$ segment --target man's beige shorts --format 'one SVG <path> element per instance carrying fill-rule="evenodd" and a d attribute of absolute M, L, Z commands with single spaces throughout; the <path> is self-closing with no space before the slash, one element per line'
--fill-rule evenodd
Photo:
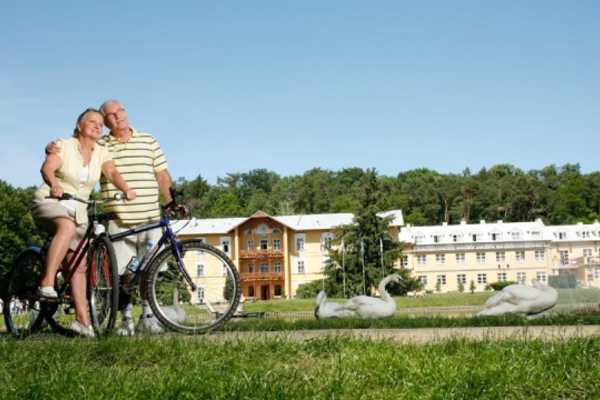
<path fill-rule="evenodd" d="M 162 235 L 162 231 L 160 227 L 155 229 L 129 236 L 121 240 L 112 242 L 117 260 L 119 275 L 122 275 L 131 259 L 135 256 L 141 261 L 147 250 L 157 243 Z M 109 221 L 108 228 L 109 235 L 123 232 L 132 228 L 133 227 L 119 224 L 118 221 Z"/>

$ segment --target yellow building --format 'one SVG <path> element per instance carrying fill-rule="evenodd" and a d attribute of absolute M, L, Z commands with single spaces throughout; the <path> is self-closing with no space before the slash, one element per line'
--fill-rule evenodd
<path fill-rule="evenodd" d="M 456 225 L 418 226 L 403 225 L 402 210 L 392 210 L 379 215 L 394 217 L 389 228 L 392 235 L 408 245 L 397 265 L 406 267 L 425 284 L 426 290 L 455 291 L 462 285 L 467 292 L 473 282 L 476 291 L 485 290 L 486 285 L 499 281 L 513 281 L 528 284 L 533 278 L 547 283 L 550 275 L 574 274 L 582 287 L 600 287 L 600 223 L 586 224 L 547 226 L 541 221 L 511 223 L 482 221 L 478 224 L 461 223 Z M 250 299 L 293 298 L 299 285 L 323 278 L 323 268 L 328 258 L 328 248 L 337 226 L 353 223 L 353 214 L 347 213 L 277 216 L 272 216 L 260 211 L 247 218 L 202 219 L 176 222 L 174 228 L 186 226 L 178 231 L 178 237 L 201 239 L 225 252 L 234 262 L 240 273 L 243 296 Z M 222 266 L 203 261 L 203 254 L 186 254 L 186 265 L 196 266 L 197 271 L 188 271 L 203 292 L 213 299 L 221 297 L 224 276 Z"/>
<path fill-rule="evenodd" d="M 299 285 L 323 278 L 323 268 L 328 258 L 328 248 L 336 227 L 352 223 L 354 214 L 340 213 L 280 216 L 272 216 L 260 211 L 247 218 L 200 219 L 196 220 L 175 222 L 173 227 L 181 239 L 200 239 L 224 251 L 234 262 L 240 273 L 242 292 L 246 298 L 255 299 L 290 298 L 294 296 Z M 215 299 L 222 295 L 223 279 L 222 267 L 209 262 L 204 262 L 202 254 L 186 254 L 186 265 L 196 267 L 196 271 L 188 271 L 200 289 L 200 294 Z M 384 217 L 391 216 L 390 233 L 397 236 L 403 221 L 402 212 L 397 209 L 379 214 Z"/>
<path fill-rule="evenodd" d="M 427 290 L 456 291 L 462 283 L 465 290 L 469 290 L 472 281 L 476 291 L 484 290 L 487 284 L 500 281 L 513 281 L 528 284 L 533 278 L 547 283 L 549 275 L 574 274 L 580 285 L 588 287 L 600 287 L 600 223 L 569 225 L 547 226 L 539 219 L 533 222 L 504 223 L 500 221 L 492 223 L 467 224 L 463 222 L 458 225 L 421 226 L 415 227 L 408 225 L 402 228 L 398 239 L 411 245 L 402 258 L 402 264 L 411 270 L 414 275 L 424 283 Z"/>

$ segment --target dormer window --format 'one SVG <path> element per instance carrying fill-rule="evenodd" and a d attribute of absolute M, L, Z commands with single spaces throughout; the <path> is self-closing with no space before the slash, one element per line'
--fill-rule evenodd
<path fill-rule="evenodd" d="M 433 239 L 434 243 L 439 243 L 439 237 L 440 239 L 439 235 L 433 235 Z"/>
<path fill-rule="evenodd" d="M 566 239 L 566 232 L 559 232 L 558 234 L 558 238 L 561 239 L 559 240 Z"/>
<path fill-rule="evenodd" d="M 521 233 L 517 231 L 514 231 L 510 233 L 512 241 L 513 240 L 520 240 L 521 238 Z"/>

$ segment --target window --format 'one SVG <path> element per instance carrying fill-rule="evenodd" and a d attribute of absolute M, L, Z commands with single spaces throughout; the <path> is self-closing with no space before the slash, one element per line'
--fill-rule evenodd
<path fill-rule="evenodd" d="M 304 274 L 305 272 L 305 266 L 304 261 L 300 260 L 297 264 L 297 270 L 299 274 Z"/>
<path fill-rule="evenodd" d="M 427 276 L 425 275 L 419 275 L 417 278 L 420 283 L 424 286 L 427 285 Z"/>
<path fill-rule="evenodd" d="M 503 282 L 507 280 L 507 274 L 504 272 L 497 274 L 497 281 L 499 282 Z"/>
<path fill-rule="evenodd" d="M 466 274 L 457 274 L 457 284 L 466 284 Z"/>
<path fill-rule="evenodd" d="M 403 267 L 407 267 L 408 265 L 408 256 L 401 256 L 400 259 L 400 266 Z"/>
<path fill-rule="evenodd" d="M 437 277 L 436 282 L 441 285 L 446 285 L 446 275 L 444 274 L 438 274 Z"/>
<path fill-rule="evenodd" d="M 569 263 L 569 251 L 567 250 L 561 250 L 560 252 L 559 250 L 560 257 L 560 261 L 561 265 L 568 265 Z"/>
<path fill-rule="evenodd" d="M 477 252 L 476 254 L 476 258 L 478 263 L 485 263 L 486 261 L 486 256 L 484 252 Z"/>
<path fill-rule="evenodd" d="M 525 252 L 523 251 L 516 251 L 515 253 L 516 261 L 520 263 L 526 262 L 525 261 Z"/>
<path fill-rule="evenodd" d="M 253 286 L 249 286 L 248 289 L 248 297 L 254 297 L 255 293 L 254 291 L 254 287 Z"/>
<path fill-rule="evenodd" d="M 477 274 L 477 283 L 480 284 L 486 284 L 487 282 L 487 275 L 484 273 L 481 273 Z"/>
<path fill-rule="evenodd" d="M 260 242 L 260 249 L 263 250 L 267 250 L 268 248 L 268 240 L 266 239 L 261 239 Z"/>
<path fill-rule="evenodd" d="M 541 282 L 546 282 L 546 276 L 545 272 L 537 272 L 536 275 L 536 279 Z"/>
<path fill-rule="evenodd" d="M 282 234 L 280 229 L 278 228 L 274 228 L 272 231 L 272 235 L 280 235 Z"/>
<path fill-rule="evenodd" d="M 502 235 L 500 234 L 502 233 L 497 233 L 495 232 L 491 234 L 492 241 L 496 241 L 501 240 Z"/>
<path fill-rule="evenodd" d="M 445 255 L 443 254 L 436 254 L 436 264 L 444 264 L 445 262 Z"/>
<path fill-rule="evenodd" d="M 474 242 L 478 241 L 478 235 L 476 234 L 472 234 L 472 241 Z"/>
<path fill-rule="evenodd" d="M 422 265 L 426 264 L 426 255 L 417 255 L 417 264 Z"/>
<path fill-rule="evenodd" d="M 419 235 L 415 236 L 415 244 L 419 244 L 423 242 L 424 240 L 424 236 L 422 235 Z"/>
<path fill-rule="evenodd" d="M 539 238 L 541 235 L 542 234 L 538 231 L 531 231 L 530 234 L 533 239 L 539 239 Z"/>
<path fill-rule="evenodd" d="M 525 284 L 526 282 L 526 273 L 524 272 L 517 272 L 517 282 L 521 284 Z"/>
<path fill-rule="evenodd" d="M 303 251 L 304 249 L 305 241 L 305 237 L 303 236 L 297 236 L 296 239 L 296 251 Z"/>
<path fill-rule="evenodd" d="M 497 252 L 496 253 L 496 262 L 502 263 L 505 262 L 505 252 L 503 251 L 499 251 Z"/>
<path fill-rule="evenodd" d="M 333 234 L 328 232 L 321 235 L 321 251 L 327 251 L 331 249 L 331 245 L 333 238 Z"/>
<path fill-rule="evenodd" d="M 588 231 L 582 231 L 581 233 L 581 237 L 584 238 L 590 238 L 590 232 Z"/>
<path fill-rule="evenodd" d="M 433 235 L 433 239 L 434 243 L 439 243 L 439 239 L 440 239 L 439 235 Z"/>
<path fill-rule="evenodd" d="M 268 264 L 264 263 L 263 263 L 261 264 L 260 265 L 260 271 L 261 273 L 265 273 L 269 272 L 269 268 Z"/>
<path fill-rule="evenodd" d="M 452 238 L 453 242 L 458 242 L 459 240 L 459 236 L 457 234 L 453 234 L 455 235 L 452 235 Z"/>
<path fill-rule="evenodd" d="M 587 263 L 591 263 L 590 257 L 591 258 L 592 256 L 592 249 L 583 249 L 584 262 Z"/>
<path fill-rule="evenodd" d="M 228 238 L 221 238 L 221 248 L 224 253 L 229 254 L 230 252 L 230 239 Z"/>
<path fill-rule="evenodd" d="M 281 268 L 281 262 L 277 261 L 274 264 L 274 272 L 279 273 L 280 273 L 282 269 Z"/>
<path fill-rule="evenodd" d="M 458 253 L 455 255 L 456 259 L 456 263 L 461 265 L 465 263 L 465 253 Z"/>
<path fill-rule="evenodd" d="M 521 233 L 517 231 L 514 231 L 510 233 L 512 241 L 513 240 L 519 240 L 521 237 Z"/>
<path fill-rule="evenodd" d="M 282 289 L 281 285 L 275 285 L 274 290 L 274 296 L 281 297 L 282 295 Z"/>
<path fill-rule="evenodd" d="M 204 276 L 204 265 L 202 264 L 198 264 L 197 267 L 197 277 Z"/>
<path fill-rule="evenodd" d="M 562 239 L 566 239 L 566 232 L 559 232 L 558 234 L 558 238 L 562 240 Z"/>
<path fill-rule="evenodd" d="M 544 249 L 536 249 L 535 252 L 535 260 L 540 262 L 543 261 L 544 261 L 545 253 Z"/>
<path fill-rule="evenodd" d="M 204 288 L 199 286 L 197 288 L 198 304 L 204 304 L 205 302 L 204 298 L 205 298 Z"/>
<path fill-rule="evenodd" d="M 252 264 L 248 264 L 247 267 L 247 272 L 249 273 L 253 273 L 254 271 L 254 265 Z"/>
<path fill-rule="evenodd" d="M 600 268 L 595 268 L 594 273 L 595 278 L 600 278 Z"/>
<path fill-rule="evenodd" d="M 247 243 L 247 250 L 252 251 L 250 250 L 255 250 L 255 248 L 254 241 L 252 240 L 248 240 Z"/>
<path fill-rule="evenodd" d="M 281 249 L 281 240 L 279 239 L 274 239 L 273 242 L 273 249 L 277 251 L 280 251 Z"/>

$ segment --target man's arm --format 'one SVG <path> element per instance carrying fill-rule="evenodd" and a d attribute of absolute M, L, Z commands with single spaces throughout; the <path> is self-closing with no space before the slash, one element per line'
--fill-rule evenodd
<path fill-rule="evenodd" d="M 170 190 L 172 182 L 169 174 L 167 169 L 156 172 L 155 173 L 156 178 L 159 188 L 161 194 L 166 204 L 170 203 L 172 200 Z"/>

